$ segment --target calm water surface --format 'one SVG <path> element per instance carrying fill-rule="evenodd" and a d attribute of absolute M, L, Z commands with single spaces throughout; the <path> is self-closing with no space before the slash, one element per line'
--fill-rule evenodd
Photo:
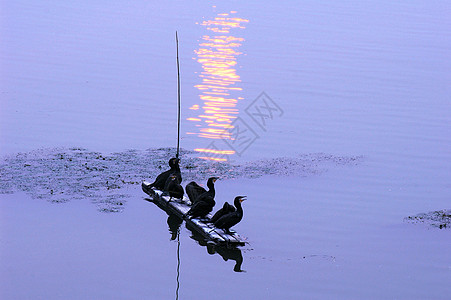
<path fill-rule="evenodd" d="M 122 213 L 101 214 L 87 201 L 73 201 L 58 205 L 32 199 L 21 192 L 1 196 L 2 224 L 1 291 L 8 298 L 85 298 L 175 298 L 177 285 L 177 248 L 180 256 L 179 299 L 203 298 L 321 299 L 397 298 L 402 299 L 446 299 L 451 292 L 451 252 L 450 231 L 405 223 L 403 217 L 449 207 L 451 191 L 451 64 L 451 5 L 445 1 L 313 2 L 223 2 L 204 4 L 178 1 L 166 4 L 141 1 L 78 3 L 16 1 L 1 4 L 0 55 L 0 153 L 7 155 L 43 148 L 82 147 L 105 153 L 135 149 L 173 147 L 176 143 L 176 90 L 175 29 L 179 32 L 182 82 L 182 146 L 207 159 L 247 162 L 261 158 L 288 157 L 313 153 L 364 157 L 357 165 L 327 165 L 324 172 L 287 177 L 271 176 L 218 181 L 217 192 L 221 202 L 246 193 L 245 218 L 236 228 L 251 243 L 236 253 L 209 254 L 208 249 L 191 238 L 191 232 L 182 225 L 179 243 L 170 240 L 166 214 L 147 200 L 137 186 L 130 187 L 130 197 Z M 269 103 L 274 114 L 264 123 L 254 113 L 270 113 L 261 103 Z M 241 254 L 243 273 L 232 272 Z M 239 128 L 248 130 L 243 140 L 236 138 Z"/>

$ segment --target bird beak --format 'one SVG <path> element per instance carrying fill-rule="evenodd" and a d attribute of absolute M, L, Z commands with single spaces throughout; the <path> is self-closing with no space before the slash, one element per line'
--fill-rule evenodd
<path fill-rule="evenodd" d="M 213 184 L 214 183 L 220 178 L 214 178 L 213 180 Z"/>
<path fill-rule="evenodd" d="M 248 196 L 242 196 L 242 199 L 241 197 L 240 202 L 242 202 L 248 199 L 245 198 Z"/>

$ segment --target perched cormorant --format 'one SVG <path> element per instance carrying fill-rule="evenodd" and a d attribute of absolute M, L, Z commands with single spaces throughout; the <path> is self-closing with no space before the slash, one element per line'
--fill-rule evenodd
<path fill-rule="evenodd" d="M 207 182 L 208 191 L 206 190 L 195 182 L 193 181 L 188 184 L 185 189 L 188 196 L 192 204 L 194 204 L 198 201 L 208 201 L 209 197 L 214 199 L 215 195 L 214 183 L 215 183 L 218 178 L 219 177 L 210 177 Z"/>
<path fill-rule="evenodd" d="M 168 170 L 158 175 L 153 183 L 148 186 L 148 188 L 154 187 L 155 188 L 161 190 L 163 190 L 167 181 L 171 174 L 175 173 L 177 175 L 179 183 L 183 182 L 182 181 L 181 173 L 180 169 L 179 164 L 180 159 L 176 158 L 171 158 L 169 161 L 170 170 Z"/>
<path fill-rule="evenodd" d="M 202 193 L 194 199 L 193 203 L 199 202 L 200 201 L 207 202 L 214 201 L 215 195 L 215 190 L 214 183 L 220 178 L 216 177 L 210 177 L 207 181 L 207 183 L 208 191 L 206 191 Z"/>
<path fill-rule="evenodd" d="M 229 213 L 236 211 L 235 207 L 227 202 L 225 202 L 222 208 L 217 211 L 210 220 L 209 222 L 211 223 L 215 223 L 220 217 Z"/>
<path fill-rule="evenodd" d="M 211 200 L 207 202 L 205 201 L 197 201 L 190 209 L 185 215 L 190 216 L 194 218 L 205 218 L 206 215 L 212 211 L 215 204 L 215 202 L 213 199 L 209 199 Z"/>
<path fill-rule="evenodd" d="M 193 182 L 188 183 L 185 188 L 186 193 L 192 204 L 193 203 L 194 203 L 196 198 L 200 195 L 206 192 L 207 192 L 206 189 L 196 183 L 197 182 L 191 181 Z"/>
<path fill-rule="evenodd" d="M 228 233 L 230 233 L 229 229 L 240 222 L 243 216 L 243 210 L 241 204 L 242 201 L 244 201 L 246 196 L 237 196 L 234 200 L 234 204 L 236 208 L 236 211 L 232 212 L 231 212 L 220 217 L 214 224 L 217 228 L 223 229 Z"/>
<path fill-rule="evenodd" d="M 209 190 L 201 194 L 195 198 L 192 202 L 193 204 L 191 208 L 185 215 L 190 215 L 193 217 L 199 217 L 203 218 L 204 217 L 213 210 L 215 203 L 214 199 L 215 195 L 214 183 L 219 178 L 215 177 L 208 178 L 207 185 Z"/>
<path fill-rule="evenodd" d="M 170 197 L 169 201 L 171 201 L 172 197 L 182 199 L 184 194 L 184 192 L 183 188 L 179 183 L 177 174 L 173 173 L 172 173 L 169 178 L 168 178 L 163 191 L 168 193 Z"/>

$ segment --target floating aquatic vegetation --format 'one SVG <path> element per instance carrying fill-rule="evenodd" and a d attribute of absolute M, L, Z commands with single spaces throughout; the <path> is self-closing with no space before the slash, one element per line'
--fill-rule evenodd
<path fill-rule="evenodd" d="M 54 149 L 41 149 L 3 157 L 0 163 L 0 194 L 22 191 L 30 195 L 34 198 L 44 199 L 56 203 L 62 203 L 75 199 L 83 199 L 87 198 L 97 205 L 99 210 L 105 212 L 117 212 L 122 211 L 130 194 L 125 187 L 138 185 L 145 179 L 152 180 L 160 173 L 168 168 L 167 161 L 175 153 L 175 149 L 169 148 L 148 149 L 144 151 L 130 150 L 106 155 L 98 152 L 94 152 L 81 148 L 73 148 L 67 149 L 58 148 Z M 322 154 L 300 155 L 296 157 L 276 158 L 253 161 L 244 163 L 212 162 L 194 157 L 195 152 L 181 149 L 181 167 L 184 183 L 192 180 L 201 181 L 213 175 L 226 179 L 239 178 L 255 178 L 267 175 L 294 175 L 307 176 L 323 172 L 328 169 L 328 164 L 339 165 L 350 165 L 357 164 L 362 157 L 344 157 Z"/>
<path fill-rule="evenodd" d="M 413 216 L 409 216 L 405 218 L 406 221 L 414 223 L 422 223 L 435 227 L 442 229 L 449 228 L 451 228 L 451 210 L 449 209 L 443 209 L 445 210 L 434 211 L 426 213 L 421 213 L 417 215 Z"/>

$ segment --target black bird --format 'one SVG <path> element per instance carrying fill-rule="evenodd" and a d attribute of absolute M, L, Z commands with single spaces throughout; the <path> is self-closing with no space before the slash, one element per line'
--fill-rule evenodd
<path fill-rule="evenodd" d="M 190 216 L 194 218 L 205 218 L 207 214 L 208 214 L 212 211 L 215 204 L 215 202 L 212 198 L 211 201 L 207 202 L 203 201 L 199 201 L 194 204 L 186 214 L 186 216 Z"/>
<path fill-rule="evenodd" d="M 207 181 L 207 183 L 208 191 L 204 192 L 194 199 L 194 203 L 201 201 L 205 202 L 209 202 L 214 201 L 215 195 L 215 190 L 214 183 L 220 178 L 216 177 L 210 177 Z"/>
<path fill-rule="evenodd" d="M 208 203 L 208 199 L 213 198 L 213 201 L 215 196 L 215 191 L 214 184 L 218 178 L 219 177 L 210 177 L 207 182 L 208 191 L 206 190 L 195 182 L 193 181 L 189 183 L 186 187 L 186 192 L 192 204 L 194 204 L 199 201 L 207 201 Z"/>
<path fill-rule="evenodd" d="M 209 222 L 211 223 L 215 223 L 220 217 L 229 213 L 236 211 L 235 207 L 227 202 L 225 202 L 222 208 L 217 211 L 210 220 Z"/>
<path fill-rule="evenodd" d="M 192 206 L 186 214 L 187 216 L 191 215 L 193 217 L 199 217 L 203 218 L 204 217 L 213 210 L 215 203 L 214 199 L 215 195 L 214 183 L 219 178 L 215 177 L 208 178 L 207 185 L 209 190 L 201 194 L 196 198 L 195 198 Z"/>
<path fill-rule="evenodd" d="M 236 211 L 226 214 L 220 217 L 214 224 L 217 228 L 223 229 L 228 233 L 230 233 L 230 228 L 235 225 L 239 223 L 242 219 L 243 215 L 243 211 L 241 203 L 242 202 L 244 201 L 246 196 L 237 196 L 234 200 L 234 204 L 236 208 Z"/>
<path fill-rule="evenodd" d="M 186 193 L 192 204 L 193 203 L 194 203 L 196 198 L 202 194 L 206 192 L 207 192 L 206 189 L 196 183 L 197 182 L 191 181 L 193 182 L 188 183 L 185 188 Z"/>
<path fill-rule="evenodd" d="M 180 169 L 179 164 L 180 159 L 176 158 L 171 158 L 169 161 L 170 170 L 168 170 L 158 175 L 153 183 L 148 186 L 148 188 L 154 187 L 155 188 L 161 190 L 163 190 L 167 181 L 171 174 L 175 173 L 177 176 L 180 184 L 182 182 L 181 173 Z"/>
<path fill-rule="evenodd" d="M 164 192 L 168 193 L 170 197 L 169 201 L 171 201 L 173 196 L 175 198 L 183 199 L 184 192 L 183 188 L 179 183 L 177 174 L 174 173 L 173 172 L 167 180 L 165 185 Z"/>

